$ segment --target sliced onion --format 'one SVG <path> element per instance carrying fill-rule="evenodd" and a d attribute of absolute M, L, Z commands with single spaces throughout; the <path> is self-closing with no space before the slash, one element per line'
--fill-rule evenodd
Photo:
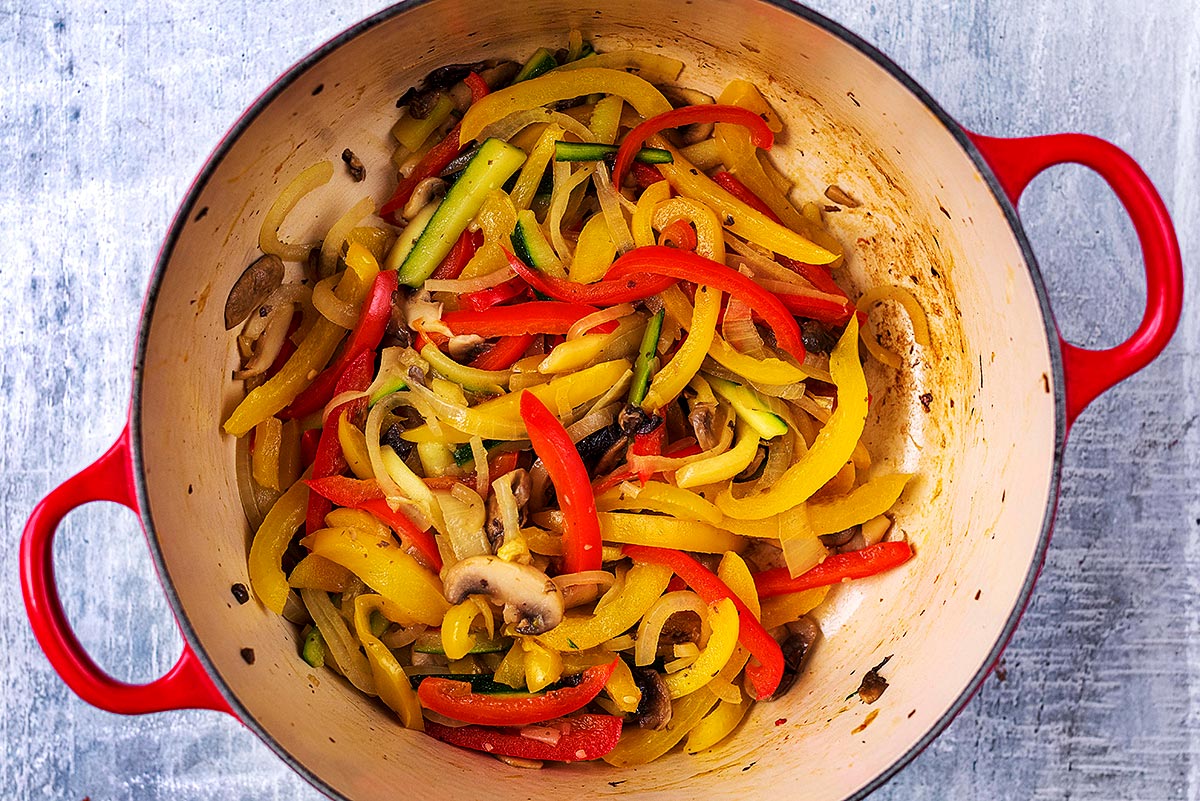
<path fill-rule="evenodd" d="M 472 453 L 476 475 L 476 485 L 477 493 L 481 496 L 486 497 L 489 484 L 489 474 L 488 455 L 480 436 L 472 436 L 469 442 Z"/>
<path fill-rule="evenodd" d="M 751 279 L 761 286 L 776 294 L 800 295 L 807 298 L 827 301 L 839 304 L 846 304 L 846 298 L 829 293 L 823 292 L 810 286 L 802 286 L 761 276 L 760 274 L 754 274 Z"/>
<path fill-rule="evenodd" d="M 426 624 L 417 623 L 409 627 L 402 626 L 393 631 L 386 632 L 379 638 L 387 648 L 394 650 L 410 645 L 429 628 Z M 406 673 L 411 675 L 412 671 L 406 668 Z"/>
<path fill-rule="evenodd" d="M 530 125 L 538 123 L 555 123 L 561 126 L 567 131 L 575 135 L 583 142 L 595 142 L 595 136 L 589 129 L 577 120 L 560 112 L 556 112 L 544 107 L 540 107 L 510 115 L 484 129 L 477 138 L 481 141 L 487 138 L 497 138 L 507 141 L 517 133 Z"/>
<path fill-rule="evenodd" d="M 333 176 L 333 165 L 327 161 L 323 161 L 306 168 L 288 184 L 276 199 L 264 217 L 259 236 L 259 246 L 264 253 L 273 254 L 286 261 L 299 262 L 307 260 L 309 252 L 318 244 L 293 244 L 281 242 L 278 236 L 279 229 L 285 219 L 305 195 L 328 182 Z"/>
<path fill-rule="evenodd" d="M 588 314 L 579 320 L 570 327 L 567 334 L 567 339 L 571 340 L 579 338 L 594 328 L 603 324 L 635 313 L 635 309 L 631 303 L 622 303 L 617 305 Z"/>
<path fill-rule="evenodd" d="M 460 483 L 456 483 L 450 493 L 439 492 L 435 494 L 445 518 L 448 537 L 455 556 L 459 560 L 478 555 L 486 555 L 490 553 L 490 546 L 484 531 L 484 524 L 486 520 L 486 511 L 484 503 L 480 495 L 470 488 Z"/>
<path fill-rule="evenodd" d="M 561 261 L 568 263 L 573 256 L 573 252 L 566 242 L 561 230 L 562 222 L 572 193 L 591 177 L 596 168 L 594 164 L 584 166 L 572 173 L 570 162 L 553 162 L 554 187 L 547 216 L 547 220 L 551 241 Z"/>
<path fill-rule="evenodd" d="M 354 327 L 359 317 L 359 308 L 353 304 L 343 300 L 336 295 L 334 289 L 344 274 L 335 274 L 319 281 L 313 291 L 312 301 L 314 306 L 320 314 L 333 323 L 345 329 L 350 329 Z"/>
<path fill-rule="evenodd" d="M 797 382 L 792 384 L 778 385 L 770 385 L 753 382 L 749 382 L 752 387 L 762 395 L 788 400 L 797 400 L 805 395 L 806 390 L 806 386 L 804 382 Z"/>
<path fill-rule="evenodd" d="M 628 369 L 614 383 L 612 387 L 597 399 L 588 410 L 588 415 L 597 412 L 614 403 L 627 395 L 629 383 L 632 381 L 632 369 Z M 624 405 L 618 402 L 618 406 Z"/>
<path fill-rule="evenodd" d="M 570 588 L 578 586 L 596 586 L 606 591 L 613 586 L 616 580 L 615 575 L 607 571 L 599 570 L 591 570 L 574 573 L 564 574 L 553 577 L 552 580 L 559 589 L 565 593 Z"/>
<path fill-rule="evenodd" d="M 343 404 L 365 397 L 369 397 L 368 391 L 354 391 L 352 390 L 343 392 L 335 396 L 327 403 L 322 412 L 322 426 L 327 425 L 329 421 L 329 418 L 333 411 Z"/>
<path fill-rule="evenodd" d="M 287 335 L 294 315 L 294 305 L 284 304 L 272 310 L 267 318 L 268 322 L 266 328 L 254 343 L 254 354 L 244 368 L 234 372 L 233 377 L 236 381 L 264 374 L 277 359 L 287 339 Z"/>
<path fill-rule="evenodd" d="M 385 416 L 398 406 L 412 404 L 411 393 L 403 390 L 387 396 L 375 404 L 369 412 L 364 431 L 369 459 L 377 482 L 387 498 L 393 500 L 404 497 L 399 487 L 392 478 L 383 464 L 380 445 L 382 424 Z"/>
<path fill-rule="evenodd" d="M 235 445 L 235 474 L 243 511 L 252 530 L 257 531 L 262 524 L 266 514 L 282 493 L 259 486 L 252 478 L 251 455 L 249 448 L 250 438 L 244 436 L 237 439 Z"/>
<path fill-rule="evenodd" d="M 619 193 L 612 183 L 607 166 L 603 162 L 599 162 L 593 175 L 598 200 L 619 255 L 626 253 L 634 248 L 634 241 L 628 223 L 625 219 Z"/>
<path fill-rule="evenodd" d="M 568 434 L 573 442 L 577 444 L 588 436 L 611 425 L 615 420 L 620 408 L 620 404 L 611 404 L 603 408 L 589 414 L 566 428 Z"/>
<path fill-rule="evenodd" d="M 431 721 L 450 728 L 460 728 L 471 725 L 471 724 L 448 717 L 427 708 L 422 708 L 422 713 L 423 717 Z M 443 666 L 439 666 L 434 672 L 440 674 L 445 673 L 447 669 Z M 412 673 L 409 669 L 405 667 L 405 673 Z"/>
<path fill-rule="evenodd" d="M 504 530 L 503 543 L 515 542 L 521 540 L 520 511 L 511 484 L 511 478 L 506 474 L 499 477 L 492 483 L 492 487 L 500 514 L 500 519 Z"/>
<path fill-rule="evenodd" d="M 300 592 L 305 605 L 326 644 L 329 654 L 341 672 L 357 689 L 369 695 L 376 695 L 376 687 L 367 658 L 360 650 L 361 644 L 324 591 L 304 587 Z"/>
<path fill-rule="evenodd" d="M 312 618 L 307 609 L 299 597 L 297 591 L 293 590 L 288 592 L 282 613 L 283 618 L 296 625 L 303 626 L 312 623 Z"/>
<path fill-rule="evenodd" d="M 333 224 L 326 236 L 321 248 L 320 259 L 320 267 L 322 275 L 328 275 L 333 273 L 337 264 L 337 260 L 342 248 L 353 229 L 365 218 L 375 212 L 375 205 L 373 199 L 368 196 L 361 199 Z"/>
<path fill-rule="evenodd" d="M 733 347 L 740 352 L 758 359 L 765 358 L 764 343 L 752 319 L 752 310 L 750 306 L 738 298 L 732 296 L 727 301 L 726 310 L 721 327 L 722 337 Z"/>
<path fill-rule="evenodd" d="M 500 269 L 472 279 L 427 279 L 423 285 L 424 289 L 430 292 L 448 292 L 456 294 L 462 294 L 480 291 L 491 288 L 511 279 L 516 275 L 510 266 L 506 266 Z"/>
<path fill-rule="evenodd" d="M 638 629 L 634 658 L 635 665 L 640 667 L 652 664 L 656 660 L 662 630 L 669 618 L 675 614 L 688 611 L 695 612 L 701 620 L 702 630 L 701 640 L 706 640 L 711 627 L 708 621 L 709 608 L 696 592 L 688 590 L 667 592 L 653 604 L 643 617 Z"/>

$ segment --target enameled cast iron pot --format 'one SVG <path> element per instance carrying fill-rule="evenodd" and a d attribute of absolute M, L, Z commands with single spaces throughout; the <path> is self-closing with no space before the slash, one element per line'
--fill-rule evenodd
<path fill-rule="evenodd" d="M 1180 314 L 1182 274 L 1178 247 L 1165 207 L 1142 171 L 1117 147 L 1079 134 L 1004 141 L 966 132 L 890 60 L 847 31 L 803 7 L 763 0 L 661 2 L 602 0 L 593 7 L 555 0 L 532 0 L 519 12 L 486 0 L 434 0 L 404 4 L 364 21 L 305 58 L 262 96 L 222 141 L 187 195 L 165 241 L 143 309 L 128 428 L 107 455 L 51 493 L 33 512 L 22 539 L 22 583 L 33 629 L 56 671 L 84 700 L 107 710 L 131 714 L 194 707 L 234 714 L 312 783 L 335 798 L 382 799 L 407 786 L 430 798 L 462 798 L 464 788 L 485 786 L 497 798 L 680 797 L 702 788 L 712 798 L 790 798 L 800 786 L 810 800 L 859 797 L 885 781 L 943 729 L 984 680 L 1018 621 L 1044 557 L 1058 492 L 1062 451 L 1071 422 L 1095 396 L 1147 364 L 1166 345 Z M 919 472 L 897 509 L 895 526 L 914 544 L 917 559 L 888 575 L 837 588 L 820 619 L 825 636 L 803 680 L 781 701 L 757 705 L 736 737 L 702 756 L 674 755 L 625 772 L 590 764 L 526 772 L 403 730 L 386 709 L 299 660 L 291 625 L 257 605 L 229 603 L 229 586 L 245 582 L 249 531 L 236 493 L 233 441 L 219 431 L 240 390 L 227 379 L 237 360 L 233 339 L 223 328 L 222 305 L 233 282 L 256 253 L 261 216 L 285 183 L 303 167 L 352 148 L 368 166 L 368 185 L 340 176 L 294 214 L 284 237 L 309 241 L 366 191 L 385 199 L 391 188 L 387 159 L 396 98 L 435 66 L 495 56 L 520 57 L 578 27 L 604 50 L 645 47 L 685 61 L 684 83 L 714 93 L 733 76 L 754 80 L 786 121 L 786 135 L 772 155 L 808 199 L 836 183 L 862 204 L 827 216 L 832 230 L 846 244 L 852 288 L 899 283 L 914 293 L 929 314 L 932 342 L 898 371 L 868 366 L 873 402 L 866 438 L 883 469 Z M 1083 163 L 1107 179 L 1130 214 L 1141 242 L 1147 277 L 1147 310 L 1130 340 L 1100 353 L 1062 342 L 1014 206 L 1025 185 L 1046 167 L 1065 162 Z M 55 527 L 70 508 L 97 499 L 117 501 L 139 512 L 161 577 L 186 640 L 181 660 L 165 677 L 141 687 L 117 682 L 97 668 L 71 632 L 56 595 L 51 556 Z M 887 657 L 888 692 L 870 708 L 852 697 L 866 671 Z M 907 342 L 908 327 L 898 319 L 883 324 Z M 249 646 L 258 656 L 251 666 L 238 653 Z"/>

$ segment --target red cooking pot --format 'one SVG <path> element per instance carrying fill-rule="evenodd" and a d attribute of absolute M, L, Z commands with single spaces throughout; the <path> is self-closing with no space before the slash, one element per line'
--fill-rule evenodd
<path fill-rule="evenodd" d="M 1149 363 L 1165 346 L 1181 315 L 1182 273 L 1177 241 L 1161 199 L 1139 167 L 1121 150 L 1095 138 L 1075 134 L 1007 140 L 966 132 L 906 74 L 858 37 L 805 8 L 762 0 L 680 3 L 603 0 L 592 9 L 557 0 L 532 0 L 519 9 L 480 0 L 405 3 L 362 22 L 299 62 L 245 113 L 205 165 L 176 215 L 156 266 L 142 317 L 128 427 L 109 452 L 40 502 L 26 525 L 21 552 L 22 581 L 30 621 L 53 667 L 81 698 L 103 709 L 129 714 L 194 707 L 233 713 L 312 783 L 335 798 L 390 798 L 398 787 L 420 787 L 427 798 L 456 798 L 483 781 L 499 798 L 591 797 L 630 792 L 664 798 L 699 789 L 716 797 L 790 798 L 801 780 L 808 799 L 859 797 L 885 781 L 937 735 L 980 685 L 1016 626 L 1044 557 L 1058 492 L 1062 451 L 1071 423 L 1095 396 Z M 282 186 L 303 167 L 352 148 L 368 166 L 366 185 L 339 176 L 289 219 L 288 239 L 312 241 L 363 193 L 388 197 L 388 133 L 398 96 L 435 66 L 501 55 L 522 56 L 575 26 L 604 50 L 645 48 L 683 59 L 686 84 L 712 93 L 733 76 L 754 80 L 785 120 L 787 134 L 771 154 L 803 198 L 817 198 L 834 183 L 860 202 L 828 216 L 831 229 L 847 247 L 849 289 L 901 283 L 928 312 L 932 340 L 897 370 L 868 364 L 873 404 L 865 440 L 885 470 L 919 473 L 895 509 L 896 525 L 918 553 L 905 569 L 837 589 L 818 614 L 825 637 L 802 681 L 780 701 L 755 706 L 737 736 L 701 756 L 676 754 L 632 771 L 587 764 L 525 772 L 403 729 L 386 708 L 298 659 L 292 625 L 255 603 L 228 603 L 230 585 L 246 582 L 248 531 L 235 482 L 234 443 L 219 430 L 241 389 L 226 378 L 237 363 L 236 345 L 224 329 L 221 306 L 232 284 L 256 253 L 261 217 Z M 1066 162 L 1085 164 L 1107 180 L 1131 216 L 1141 243 L 1147 278 L 1147 308 L 1137 331 L 1118 347 L 1096 352 L 1065 343 L 1057 332 L 1043 282 L 1015 210 L 1022 189 L 1043 169 Z M 167 675 L 147 685 L 126 685 L 107 676 L 85 653 L 70 629 L 56 594 L 51 556 L 55 528 L 70 509 L 92 500 L 115 500 L 139 512 L 161 577 L 186 641 L 181 659 Z M 870 707 L 851 697 L 866 671 L 887 658 L 888 691 Z M 907 326 L 899 316 L 882 324 L 907 342 Z"/>

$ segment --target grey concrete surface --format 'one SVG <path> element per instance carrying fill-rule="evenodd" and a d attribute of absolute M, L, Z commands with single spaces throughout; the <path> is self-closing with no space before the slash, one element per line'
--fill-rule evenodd
<path fill-rule="evenodd" d="M 1166 354 L 1153 366 L 1100 400 L 1079 420 L 1068 448 L 1057 530 L 1032 603 L 997 672 L 936 743 L 874 797 L 880 799 L 1195 799 L 1200 797 L 1200 435 L 1196 426 L 1200 388 L 1195 285 L 1200 277 L 1200 6 L 1190 0 L 894 0 L 815 0 L 814 6 L 880 46 L 970 128 L 1000 136 L 1081 130 L 1112 140 L 1132 153 L 1158 185 L 1178 224 L 1190 282 L 1183 326 Z M 5 0 L 0 9 L 0 412 L 0 599 L 0 797 L 16 799 L 315 799 L 319 796 L 238 723 L 214 712 L 184 712 L 129 719 L 97 711 L 75 698 L 55 676 L 33 640 L 18 594 L 16 546 L 23 523 L 35 500 L 100 454 L 120 430 L 130 389 L 130 364 L 140 301 L 159 242 L 189 181 L 226 128 L 268 82 L 304 53 L 382 4 L 307 0 L 128 3 L 96 0 Z M 1028 191 L 1020 209 L 1048 278 L 1056 313 L 1067 336 L 1090 347 L 1115 344 L 1137 325 L 1144 295 L 1137 245 L 1128 221 L 1104 183 L 1079 167 L 1051 170 Z M 95 504 L 70 516 L 57 542 L 56 561 L 69 617 L 91 652 L 119 678 L 142 682 L 161 674 L 179 654 L 178 637 L 132 514 Z"/>

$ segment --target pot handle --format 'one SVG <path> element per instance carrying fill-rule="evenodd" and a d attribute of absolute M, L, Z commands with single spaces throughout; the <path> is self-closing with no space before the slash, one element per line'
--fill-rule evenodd
<path fill-rule="evenodd" d="M 1084 349 L 1060 339 L 1066 383 L 1066 407 L 1068 428 L 1093 399 L 1150 363 L 1166 346 L 1179 323 L 1183 297 L 1182 261 L 1175 231 L 1164 203 L 1147 175 L 1127 153 L 1105 140 L 1082 134 L 1064 134 L 1017 138 L 995 138 L 967 132 L 996 175 L 1005 192 L 1015 207 L 1025 187 L 1046 168 L 1065 163 L 1076 163 L 1094 170 L 1110 185 L 1131 218 L 1141 246 L 1147 283 L 1146 309 L 1137 330 L 1123 343 L 1105 350 Z"/>
<path fill-rule="evenodd" d="M 59 600 L 53 566 L 53 541 L 64 515 L 85 503 L 101 500 L 119 503 L 138 513 L 130 452 L 129 431 L 127 426 L 112 447 L 98 460 L 53 490 L 35 506 L 26 524 L 21 541 L 19 561 L 24 602 L 34 634 L 55 671 L 81 699 L 105 711 L 129 715 L 171 710 L 197 708 L 233 713 L 185 640 L 179 660 L 163 677 L 140 686 L 118 681 L 102 670 L 85 651 L 72 630 Z"/>

